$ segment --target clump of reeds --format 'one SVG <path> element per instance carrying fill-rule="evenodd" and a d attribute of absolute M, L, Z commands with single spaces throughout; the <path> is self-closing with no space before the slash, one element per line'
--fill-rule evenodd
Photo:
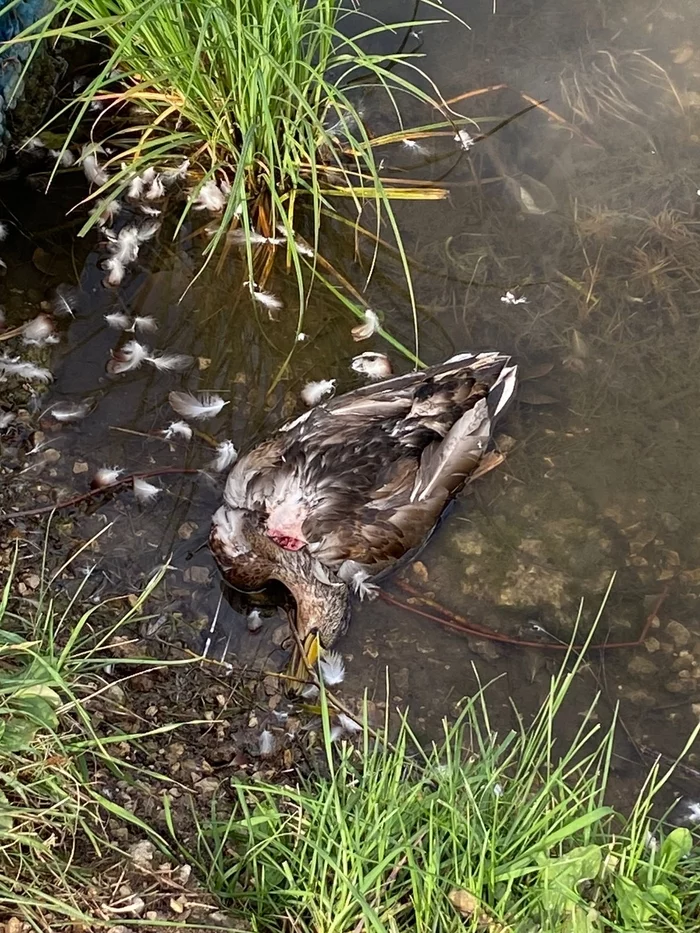
<path fill-rule="evenodd" d="M 373 203 L 378 230 L 385 224 L 397 241 L 407 277 L 408 267 L 391 200 L 444 196 L 441 190 L 394 184 L 383 175 L 371 141 L 371 121 L 362 109 L 362 92 L 369 86 L 383 90 L 389 111 L 398 114 L 406 96 L 437 108 L 442 127 L 454 125 L 430 79 L 417 67 L 415 54 L 401 49 L 409 30 L 442 20 L 383 24 L 359 9 L 348 10 L 336 0 L 58 0 L 51 12 L 22 39 L 75 38 L 104 46 L 103 66 L 64 111 L 72 114 L 73 124 L 63 150 L 70 146 L 76 131 L 90 119 L 92 143 L 83 149 L 82 162 L 101 206 L 86 226 L 99 222 L 111 200 L 140 198 L 155 211 L 182 187 L 188 195 L 179 225 L 189 223 L 210 237 L 203 250 L 207 260 L 221 247 L 245 250 L 252 298 L 258 300 L 271 267 L 270 251 L 281 247 L 296 274 L 302 300 L 305 286 L 302 271 L 318 267 L 318 237 L 323 212 L 336 213 L 351 203 L 359 214 L 368 202 Z M 311 235 L 302 240 L 297 235 L 303 207 L 309 207 Z M 396 51 L 379 53 L 366 50 L 380 38 Z M 347 36 L 345 19 L 351 14 L 363 31 Z"/>

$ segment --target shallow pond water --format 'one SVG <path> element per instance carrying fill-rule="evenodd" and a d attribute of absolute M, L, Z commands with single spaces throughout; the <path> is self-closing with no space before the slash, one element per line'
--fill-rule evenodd
<path fill-rule="evenodd" d="M 537 101 L 545 101 L 465 153 L 449 138 L 421 141 L 421 148 L 387 147 L 386 161 L 417 177 L 438 179 L 450 189 L 446 201 L 401 205 L 397 212 L 412 256 L 420 321 L 420 358 L 434 363 L 457 349 L 497 348 L 518 357 L 524 376 L 519 402 L 502 428 L 506 465 L 466 490 L 415 565 L 388 586 L 394 597 L 416 607 L 416 592 L 477 624 L 506 635 L 511 643 L 457 633 L 381 600 L 357 607 L 351 630 L 340 646 L 349 661 L 346 693 L 383 698 L 388 665 L 391 702 L 409 706 L 420 732 L 433 733 L 462 697 L 490 679 L 496 725 L 512 723 L 511 699 L 525 715 L 538 705 L 563 654 L 517 643 L 570 639 L 582 599 L 581 630 L 585 634 L 616 574 L 595 641 L 635 642 L 651 615 L 647 638 L 637 647 L 596 652 L 590 673 L 580 678 L 561 732 L 577 729 L 580 712 L 600 689 L 608 712 L 618 701 L 631 740 L 617 758 L 620 775 L 634 774 L 641 756 L 677 755 L 700 713 L 700 433 L 697 416 L 700 399 L 700 13 L 689 4 L 519 3 L 489 3 L 458 10 L 473 27 L 469 34 L 452 24 L 426 29 L 419 38 L 423 67 L 448 97 L 493 87 L 453 105 L 475 120 L 474 136 Z M 9 270 L 2 286 L 9 324 L 27 320 L 60 282 L 75 283 L 81 295 L 74 319 L 64 319 L 51 364 L 56 381 L 35 405 L 39 412 L 58 400 L 93 398 L 96 407 L 78 426 L 58 426 L 45 417 L 36 476 L 45 489 L 58 488 L 62 498 L 85 490 L 94 468 L 115 463 L 130 471 L 206 467 L 214 441 L 229 438 L 241 449 L 263 438 L 283 419 L 300 411 L 299 388 L 309 379 L 337 378 L 339 392 L 357 384 L 348 364 L 358 348 L 349 335 L 354 320 L 316 288 L 301 326 L 308 339 L 295 343 L 298 320 L 296 293 L 280 268 L 271 283 L 286 305 L 275 322 L 250 302 L 239 257 L 231 253 L 195 279 L 202 240 L 186 227 L 173 242 L 167 221 L 118 290 L 102 286 L 104 243 L 76 238 L 81 215 L 63 213 L 84 194 L 78 173 L 66 175 L 47 198 L 26 182 L 2 186 L 2 216 L 13 221 L 13 235 L 2 251 Z M 84 564 L 97 560 L 95 589 L 102 595 L 137 588 L 170 555 L 164 605 L 190 628 L 193 645 L 222 660 L 231 655 L 262 670 L 281 666 L 281 617 L 272 613 L 262 633 L 248 634 L 244 617 L 222 599 L 218 576 L 204 543 L 222 485 L 212 477 L 172 473 L 156 480 L 164 490 L 153 503 L 140 507 L 126 491 L 87 514 L 71 512 L 70 533 L 83 538 L 112 523 Z M 197 357 L 196 366 L 184 376 L 147 369 L 109 376 L 104 365 L 123 338 L 103 318 L 114 311 L 155 316 L 159 328 L 146 343 Z M 165 441 L 159 432 L 173 419 L 167 393 L 182 388 L 216 390 L 231 403 L 189 444 Z M 367 296 L 397 338 L 412 347 L 413 321 L 398 265 L 383 255 Z M 360 287 L 371 264 L 371 248 L 356 246 L 350 230 L 328 230 L 321 249 Z M 367 93 L 363 104 L 368 122 L 377 135 L 395 127 Z M 406 121 L 429 119 L 418 106 L 407 106 Z M 398 372 L 409 365 L 398 353 L 388 350 Z M 387 349 L 376 339 L 359 349 Z M 697 749 L 687 762 L 700 770 Z"/>

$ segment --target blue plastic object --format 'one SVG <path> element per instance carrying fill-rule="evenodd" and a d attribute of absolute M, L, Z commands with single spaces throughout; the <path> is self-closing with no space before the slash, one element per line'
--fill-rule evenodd
<path fill-rule="evenodd" d="M 23 89 L 19 84 L 24 66 L 31 52 L 31 43 L 21 43 L 4 47 L 0 53 L 0 162 L 10 141 L 7 126 L 7 111 L 14 107 L 22 97 Z M 7 0 L 0 0 L 0 43 L 4 43 L 18 35 L 25 29 L 46 15 L 50 10 L 53 4 L 52 0 L 22 0 L 18 3 L 12 4 Z"/>

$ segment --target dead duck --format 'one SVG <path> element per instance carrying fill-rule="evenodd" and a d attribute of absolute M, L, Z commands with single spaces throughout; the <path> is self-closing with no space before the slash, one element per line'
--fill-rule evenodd
<path fill-rule="evenodd" d="M 320 404 L 282 426 L 275 435 L 238 459 L 227 479 L 223 504 L 214 515 L 209 542 L 213 554 L 227 582 L 239 589 L 259 589 L 273 579 L 288 587 L 296 603 L 296 631 L 306 650 L 316 634 L 325 649 L 346 631 L 349 622 L 351 591 L 361 598 L 371 594 L 377 578 L 418 550 L 430 535 L 448 502 L 471 476 L 489 470 L 488 452 L 494 426 L 516 391 L 517 368 L 505 354 L 489 353 L 460 353 L 441 364 L 363 387 Z"/>

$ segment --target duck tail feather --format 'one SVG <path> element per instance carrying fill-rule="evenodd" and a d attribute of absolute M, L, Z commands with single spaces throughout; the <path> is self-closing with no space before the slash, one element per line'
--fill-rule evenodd
<path fill-rule="evenodd" d="M 504 413 L 514 396 L 517 385 L 517 365 L 509 365 L 509 358 L 500 354 L 480 354 L 477 364 L 470 367 L 474 372 L 480 365 L 485 369 L 494 365 L 500 366 L 500 371 L 487 395 L 457 420 L 441 443 L 429 446 L 424 452 L 411 496 L 411 502 L 421 501 L 440 496 L 443 490 L 450 496 L 456 493 L 487 451 L 496 421 Z"/>
<path fill-rule="evenodd" d="M 494 422 L 500 417 L 510 404 L 514 396 L 517 385 L 517 365 L 506 365 L 502 369 L 496 381 L 489 391 L 488 400 L 491 417 Z"/>
<path fill-rule="evenodd" d="M 426 500 L 440 495 L 441 490 L 449 496 L 458 490 L 475 467 L 486 449 L 491 435 L 491 416 L 487 400 L 481 398 L 474 406 L 458 419 L 440 444 L 427 448 L 422 457 L 411 498 L 412 502 Z"/>

